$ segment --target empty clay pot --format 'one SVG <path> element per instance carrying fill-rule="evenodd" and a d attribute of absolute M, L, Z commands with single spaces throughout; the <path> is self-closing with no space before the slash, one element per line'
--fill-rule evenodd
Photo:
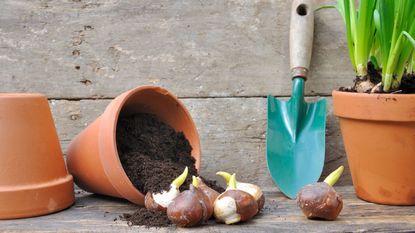
<path fill-rule="evenodd" d="M 334 114 L 339 117 L 341 129 L 352 177 L 353 183 L 357 196 L 366 201 L 383 204 L 398 205 L 415 205 L 415 95 L 411 94 L 363 94 L 334 91 L 333 96 Z"/>
<path fill-rule="evenodd" d="M 53 120 L 46 96 L 39 94 L 0 94 L 0 209 L 0 219 L 22 218 L 46 214 L 58 211 L 68 207 L 74 202 L 73 179 L 67 172 Z"/>
<path fill-rule="evenodd" d="M 154 114 L 162 121 L 173 127 L 176 131 L 183 132 L 193 149 L 191 154 L 196 160 L 196 168 L 199 169 L 200 165 L 200 141 L 196 127 L 189 113 L 181 102 L 173 95 L 163 88 L 152 86 L 141 86 L 126 92 L 115 98 L 107 107 L 104 113 L 78 135 L 74 138 L 69 147 L 67 155 L 67 161 L 69 172 L 74 176 L 76 184 L 83 189 L 90 192 L 123 198 L 140 205 L 144 205 L 144 196 L 131 182 L 125 172 L 120 161 L 117 149 L 116 140 L 116 130 L 118 118 L 121 116 L 130 115 L 141 112 Z"/>

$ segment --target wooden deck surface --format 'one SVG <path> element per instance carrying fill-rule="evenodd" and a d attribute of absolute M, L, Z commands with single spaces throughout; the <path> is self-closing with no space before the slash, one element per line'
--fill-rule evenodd
<path fill-rule="evenodd" d="M 119 216 L 123 213 L 131 213 L 138 207 L 125 201 L 81 192 L 76 194 L 76 203 L 67 210 L 51 215 L 19 220 L 0 221 L 0 231 L 19 232 L 25 231 L 30 232 L 169 232 L 173 231 L 182 232 L 245 232 L 249 233 L 258 232 L 410 232 L 415 230 L 415 207 L 399 207 L 378 205 L 365 202 L 356 198 L 351 186 L 344 186 L 335 188 L 344 197 L 344 208 L 337 221 L 329 221 L 307 220 L 302 214 L 295 201 L 286 199 L 280 192 L 266 192 L 266 203 L 263 212 L 247 223 L 228 226 L 211 221 L 203 226 L 195 228 L 179 228 L 173 227 L 161 228 L 129 227 L 125 221 L 119 220 Z"/>

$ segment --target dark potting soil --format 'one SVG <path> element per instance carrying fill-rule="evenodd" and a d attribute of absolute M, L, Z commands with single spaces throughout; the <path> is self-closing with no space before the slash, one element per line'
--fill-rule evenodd
<path fill-rule="evenodd" d="M 404 76 L 402 77 L 400 89 L 402 90 L 402 93 L 409 94 L 414 94 L 415 92 L 415 74 L 411 74 L 411 75 Z"/>
<path fill-rule="evenodd" d="M 154 159 L 144 154 L 137 152 L 130 152 L 132 153 L 127 153 L 123 161 L 123 166 L 128 176 L 135 186 L 145 194 L 150 191 L 155 193 L 160 192 L 164 190 L 169 190 L 171 182 L 178 176 L 183 172 L 185 165 L 172 161 L 168 159 L 162 160 Z M 188 175 L 186 182 L 179 188 L 182 190 L 188 189 L 189 185 L 191 182 L 191 175 Z M 198 174 L 192 163 L 187 164 L 189 169 L 189 173 L 193 175 Z"/>
<path fill-rule="evenodd" d="M 368 71 L 368 77 L 369 77 L 371 82 L 375 84 L 377 84 L 382 81 L 382 77 L 379 71 L 377 70 L 376 69 L 372 62 L 368 62 L 368 68 L 367 73 Z"/>
<path fill-rule="evenodd" d="M 177 132 L 171 127 L 157 119 L 154 115 L 144 113 L 140 113 L 131 116 L 120 118 L 117 127 L 117 146 L 121 162 L 126 173 L 135 187 L 144 194 L 149 191 L 154 192 L 159 192 L 163 190 L 168 190 L 172 180 L 181 174 L 186 166 L 189 168 L 189 175 L 182 188 L 186 189 L 191 182 L 192 175 L 197 175 L 197 171 L 195 167 L 195 160 L 191 155 L 192 148 L 182 132 Z"/>
<path fill-rule="evenodd" d="M 117 127 L 117 146 L 121 162 L 125 171 L 132 182 L 141 192 L 145 194 L 150 191 L 153 192 L 158 192 L 169 189 L 171 181 L 181 174 L 187 165 L 189 173 L 185 183 L 181 187 L 181 191 L 187 189 L 191 183 L 191 179 L 192 175 L 198 175 L 195 165 L 195 160 L 191 155 L 192 148 L 182 132 L 176 132 L 173 128 L 157 119 L 154 115 L 144 113 L 140 113 L 131 116 L 120 118 Z M 221 193 L 225 190 L 214 181 L 202 178 L 206 184 Z"/>
<path fill-rule="evenodd" d="M 172 224 L 165 213 L 160 211 L 157 211 L 149 210 L 145 208 L 141 208 L 132 214 L 123 214 L 122 218 L 120 219 L 127 221 L 128 226 L 141 225 L 148 227 L 166 227 Z"/>

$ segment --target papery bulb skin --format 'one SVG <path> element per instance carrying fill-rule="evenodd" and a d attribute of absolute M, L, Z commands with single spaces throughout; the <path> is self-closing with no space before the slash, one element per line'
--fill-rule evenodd
<path fill-rule="evenodd" d="M 253 217 L 258 213 L 258 206 L 257 202 L 252 195 L 248 193 L 241 190 L 235 189 L 228 189 L 217 198 L 214 204 L 214 216 L 219 222 L 223 222 L 227 224 L 233 224 L 239 222 L 247 221 Z"/>
<path fill-rule="evenodd" d="M 297 201 L 298 205 L 301 209 L 305 216 L 310 219 L 314 219 L 335 220 L 341 212 L 343 205 L 343 201 L 341 196 L 335 191 L 333 187 L 328 184 L 324 182 L 320 182 L 315 184 L 307 185 L 301 189 L 297 197 Z"/>
<path fill-rule="evenodd" d="M 171 202 L 167 208 L 167 215 L 170 220 L 175 224 L 180 227 L 190 227 L 199 225 L 208 220 L 213 213 L 213 208 L 208 209 L 207 203 L 209 203 L 209 200 L 205 194 L 200 190 L 196 188 L 192 185 L 190 185 L 190 189 L 183 192 L 179 195 Z"/>

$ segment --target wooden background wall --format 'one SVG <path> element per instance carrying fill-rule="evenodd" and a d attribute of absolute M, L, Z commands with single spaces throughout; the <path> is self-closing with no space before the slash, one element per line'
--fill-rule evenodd
<path fill-rule="evenodd" d="M 72 138 L 101 114 L 110 100 L 119 94 L 138 85 L 151 84 L 163 86 L 179 96 L 190 110 L 195 120 L 201 137 L 203 154 L 202 163 L 202 174 L 212 179 L 217 170 L 238 171 L 240 179 L 260 184 L 265 188 L 273 189 L 275 186 L 268 174 L 265 157 L 266 105 L 266 96 L 270 94 L 279 97 L 289 97 L 291 88 L 288 59 L 288 37 L 291 0 L 142 0 L 87 0 L 25 1 L 5 0 L 0 5 L 0 92 L 40 92 L 48 95 L 64 152 Z M 307 96 L 323 96 L 328 99 L 326 161 L 323 175 L 341 164 L 347 165 L 338 123 L 332 113 L 330 92 L 341 86 L 350 85 L 354 76 L 348 57 L 342 20 L 335 9 L 327 9 L 316 12 L 315 38 L 310 80 L 306 83 Z M 340 183 L 344 185 L 352 184 L 348 170 Z"/>

